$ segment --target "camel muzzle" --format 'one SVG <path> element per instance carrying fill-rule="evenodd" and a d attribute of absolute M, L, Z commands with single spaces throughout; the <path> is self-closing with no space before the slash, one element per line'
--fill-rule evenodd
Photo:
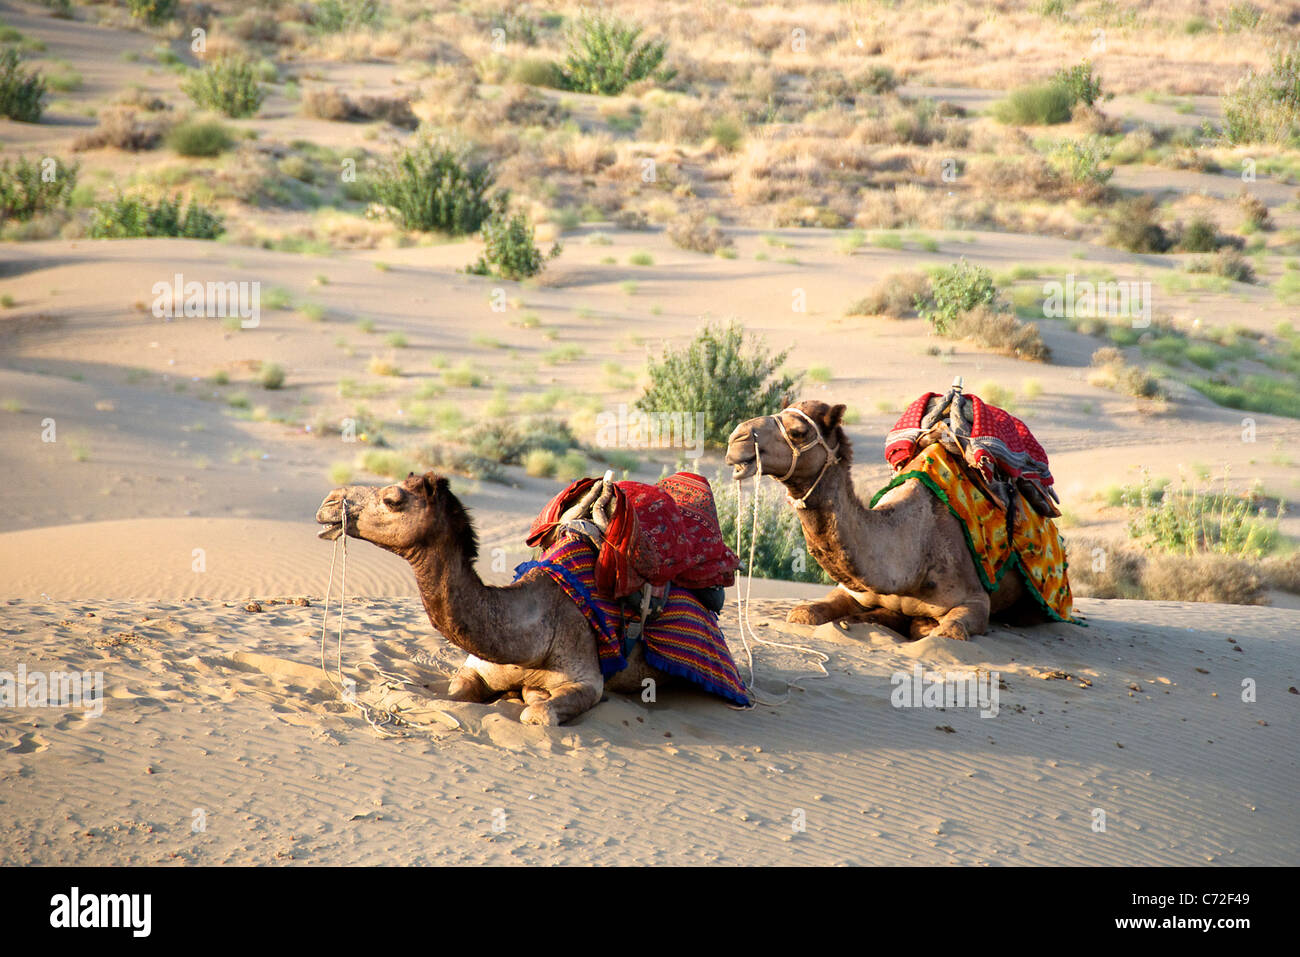
<path fill-rule="evenodd" d="M 344 533 L 344 507 L 346 504 L 349 531 L 355 537 L 357 529 L 356 518 L 362 509 L 359 504 L 347 500 L 340 492 L 336 491 L 327 496 L 316 514 L 316 522 L 327 527 L 318 532 L 318 538 L 329 541 L 337 540 Z"/>

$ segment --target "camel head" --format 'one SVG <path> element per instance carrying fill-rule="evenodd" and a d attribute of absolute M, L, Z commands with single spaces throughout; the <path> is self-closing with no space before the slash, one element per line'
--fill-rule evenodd
<path fill-rule="evenodd" d="M 317 511 L 316 522 L 327 527 L 318 534 L 321 539 L 334 540 L 345 532 L 348 536 L 363 539 L 409 559 L 413 553 L 426 549 L 455 549 L 471 560 L 477 556 L 477 539 L 467 512 L 451 491 L 447 479 L 429 471 L 421 477 L 412 473 L 402 482 L 384 487 L 346 486 L 335 489 L 328 494 Z M 343 511 L 346 502 L 347 526 L 345 530 Z"/>
<path fill-rule="evenodd" d="M 816 482 L 826 467 L 829 455 L 826 446 L 837 451 L 839 462 L 850 462 L 850 446 L 840 425 L 846 406 L 842 404 L 832 406 L 817 400 L 804 400 L 774 415 L 752 418 L 739 424 L 729 437 L 725 462 L 732 466 L 734 479 L 738 481 L 757 475 L 760 458 L 762 474 L 771 475 L 792 486 L 806 488 Z"/>

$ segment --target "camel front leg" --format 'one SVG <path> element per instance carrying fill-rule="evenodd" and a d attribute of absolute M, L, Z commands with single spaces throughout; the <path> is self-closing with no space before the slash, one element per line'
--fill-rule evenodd
<path fill-rule="evenodd" d="M 990 605 L 987 595 L 980 595 L 952 608 L 939 619 L 935 627 L 929 632 L 929 636 L 966 641 L 973 635 L 982 634 L 988 630 L 990 610 Z"/>
<path fill-rule="evenodd" d="M 549 726 L 561 724 L 585 712 L 599 702 L 604 688 L 600 685 L 573 681 L 568 681 L 547 689 L 530 687 L 523 688 L 523 695 L 526 705 L 519 717 L 520 723 Z"/>
<path fill-rule="evenodd" d="M 792 609 L 787 616 L 787 621 L 791 623 L 817 625 L 827 622 L 859 616 L 869 610 L 844 589 L 836 588 L 820 601 L 803 603 Z"/>

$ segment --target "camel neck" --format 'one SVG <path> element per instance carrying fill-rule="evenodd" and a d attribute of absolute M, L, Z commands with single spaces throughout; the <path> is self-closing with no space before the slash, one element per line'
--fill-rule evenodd
<path fill-rule="evenodd" d="M 899 532 L 897 510 L 888 506 L 881 509 L 870 509 L 860 500 L 853 489 L 849 464 L 841 463 L 830 468 L 805 503 L 805 508 L 796 509 L 810 553 L 835 580 L 858 590 L 870 590 L 879 593 L 895 593 L 900 587 L 893 568 L 897 563 L 889 560 L 890 544 Z M 792 496 L 798 498 L 806 490 L 787 486 Z"/>
<path fill-rule="evenodd" d="M 532 666 L 542 661 L 548 652 L 542 629 L 528 626 L 535 623 L 536 598 L 524 584 L 506 587 L 493 587 L 483 583 L 469 557 L 453 551 L 427 547 L 404 556 L 413 568 L 424 606 L 431 623 L 452 643 L 474 656 L 492 663 Z M 532 601 L 530 608 L 515 607 Z"/>

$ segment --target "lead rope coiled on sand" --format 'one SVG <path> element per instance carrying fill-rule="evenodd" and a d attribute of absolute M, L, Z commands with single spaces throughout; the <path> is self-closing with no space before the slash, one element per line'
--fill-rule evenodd
<path fill-rule="evenodd" d="M 350 692 L 343 689 L 346 683 L 341 670 L 341 661 L 346 595 L 347 533 L 348 512 L 345 500 L 342 504 L 342 533 L 333 543 L 330 571 L 324 603 L 320 650 L 320 661 L 322 673 L 342 701 L 358 711 L 377 735 L 383 738 L 402 737 L 406 732 L 396 729 L 407 726 L 408 722 L 394 711 L 373 708 L 361 702 L 357 697 L 354 683 Z M 329 612 L 329 605 L 340 538 L 342 542 L 342 562 L 339 607 L 339 618 L 336 664 L 337 684 L 327 668 L 325 658 L 325 646 Z M 376 669 L 385 686 L 395 690 L 412 683 L 397 675 Z M 460 724 L 453 716 L 439 712 L 458 728 Z"/>
<path fill-rule="evenodd" d="M 756 440 L 754 446 L 756 468 L 753 486 L 753 519 L 748 562 L 746 566 L 744 589 L 737 580 L 737 609 L 740 638 L 745 649 L 749 678 L 744 685 L 754 701 L 747 707 L 731 706 L 736 710 L 749 710 L 759 705 L 774 706 L 782 704 L 789 700 L 792 689 L 804 690 L 800 684 L 803 680 L 830 678 L 825 665 L 830 659 L 828 655 L 809 647 L 767 640 L 759 637 L 753 628 L 750 618 L 753 571 L 759 520 L 759 486 L 762 476 L 761 456 Z M 810 655 L 821 674 L 811 674 L 785 681 L 786 689 L 780 698 L 766 701 L 755 691 L 753 652 L 750 642 L 751 637 L 754 644 L 786 649 Z M 736 482 L 736 554 L 740 556 L 742 549 L 741 519 L 743 497 L 741 487 L 744 482 Z"/>

